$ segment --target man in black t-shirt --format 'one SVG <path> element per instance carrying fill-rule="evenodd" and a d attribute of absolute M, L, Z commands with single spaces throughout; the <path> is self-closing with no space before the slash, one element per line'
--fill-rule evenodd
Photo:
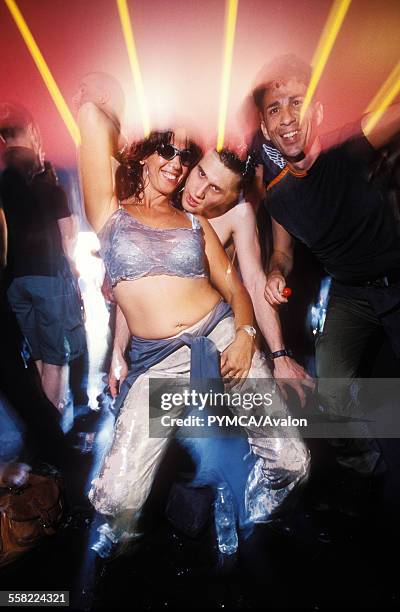
<path fill-rule="evenodd" d="M 309 247 L 333 278 L 330 301 L 323 333 L 317 340 L 316 364 L 322 403 L 329 414 L 338 417 L 351 416 L 355 403 L 349 395 L 345 380 L 364 375 L 362 367 L 374 337 L 384 330 L 389 336 L 396 354 L 400 358 L 400 238 L 398 226 L 395 222 L 387 191 L 369 180 L 369 165 L 377 150 L 400 130 L 400 110 L 398 104 L 389 108 L 374 129 L 368 129 L 368 115 L 359 123 L 333 135 L 324 143 L 317 134 L 323 117 L 322 105 L 312 100 L 301 121 L 300 114 L 311 75 L 311 68 L 292 55 L 275 59 L 267 68 L 264 82 L 253 91 L 254 100 L 259 109 L 263 134 L 282 154 L 286 161 L 285 169 L 268 185 L 266 203 L 273 220 L 274 250 L 270 262 L 265 295 L 269 303 L 277 306 L 286 302 L 283 291 L 293 264 L 293 242 L 295 237 Z M 379 470 L 380 453 L 371 440 L 335 440 L 337 461 L 344 467 L 353 469 L 359 474 L 374 474 Z M 338 382 L 334 378 L 343 380 L 343 386 Z"/>
<path fill-rule="evenodd" d="M 28 344 L 39 373 L 44 391 L 49 400 L 62 412 L 67 378 L 66 365 L 81 354 L 85 351 L 85 335 L 76 280 L 73 274 L 74 264 L 71 257 L 75 234 L 75 222 L 69 210 L 65 192 L 59 187 L 51 165 L 43 160 L 39 130 L 27 111 L 13 104 L 0 104 L 0 137 L 5 145 L 3 157 L 5 168 L 0 179 L 0 196 L 7 226 L 7 276 L 11 282 L 7 292 L 9 302 Z"/>

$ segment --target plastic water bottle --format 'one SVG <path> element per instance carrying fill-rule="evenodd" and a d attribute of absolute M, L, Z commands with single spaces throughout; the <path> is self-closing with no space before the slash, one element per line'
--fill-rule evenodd
<path fill-rule="evenodd" d="M 217 494 L 214 506 L 215 516 L 215 522 L 218 546 L 221 553 L 229 555 L 236 552 L 238 545 L 238 540 L 236 528 L 236 515 L 231 492 L 228 486 L 224 483 L 217 487 Z"/>

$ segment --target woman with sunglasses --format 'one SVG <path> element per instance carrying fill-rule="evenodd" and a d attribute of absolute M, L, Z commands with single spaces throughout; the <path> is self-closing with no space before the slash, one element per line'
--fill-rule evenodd
<path fill-rule="evenodd" d="M 246 379 L 249 373 L 255 378 L 270 377 L 264 360 L 254 346 L 253 310 L 250 299 L 208 221 L 175 208 L 173 198 L 200 157 L 201 149 L 181 130 L 151 133 L 148 138 L 132 146 L 124 156 L 117 172 L 114 192 L 111 160 L 116 154 L 118 134 L 114 123 L 94 103 L 86 102 L 79 110 L 78 121 L 81 133 L 80 165 L 87 218 L 99 236 L 102 255 L 116 301 L 126 319 L 132 339 L 130 356 L 133 369 L 125 381 L 118 398 L 118 416 L 113 440 L 97 477 L 93 481 L 89 497 L 98 512 L 106 516 L 107 521 L 98 531 L 111 542 L 129 541 L 138 535 L 137 525 L 141 510 L 147 498 L 159 464 L 167 447 L 170 431 L 163 430 L 163 437 L 149 437 L 149 378 L 191 377 L 191 380 L 224 377 Z M 295 431 L 285 447 L 290 447 L 292 462 L 281 463 L 283 440 L 257 438 L 257 432 L 249 432 L 252 448 L 264 466 L 264 487 L 273 489 L 267 514 L 282 501 L 284 487 L 302 480 L 308 469 L 308 453 Z M 184 408 L 178 407 L 171 416 L 179 416 Z M 255 512 L 261 513 L 259 503 Z M 281 410 L 286 412 L 282 401 Z"/>

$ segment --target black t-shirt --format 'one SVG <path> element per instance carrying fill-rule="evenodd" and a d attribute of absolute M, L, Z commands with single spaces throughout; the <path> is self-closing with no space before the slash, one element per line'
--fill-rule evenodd
<path fill-rule="evenodd" d="M 296 176 L 288 172 L 270 188 L 267 195 L 266 204 L 271 216 L 291 234 L 306 244 L 321 262 L 329 274 L 340 281 L 354 283 L 372 280 L 400 267 L 400 232 L 387 191 L 376 183 L 370 181 L 368 176 L 369 166 L 376 153 L 368 141 L 360 132 L 343 142 L 343 135 L 349 131 L 346 127 L 340 134 L 330 135 L 326 142 L 341 142 L 338 146 L 325 147 L 313 165 L 304 176 Z"/>
<path fill-rule="evenodd" d="M 8 167 L 3 173 L 0 180 L 0 194 L 6 218 L 8 231 L 8 255 L 7 259 L 9 271 L 12 278 L 30 275 L 56 276 L 58 272 L 64 270 L 66 263 L 62 247 L 61 235 L 56 221 L 70 216 L 66 195 L 64 191 L 57 185 L 49 180 L 45 173 L 36 175 L 31 182 L 27 181 L 21 173 L 14 169 Z"/>

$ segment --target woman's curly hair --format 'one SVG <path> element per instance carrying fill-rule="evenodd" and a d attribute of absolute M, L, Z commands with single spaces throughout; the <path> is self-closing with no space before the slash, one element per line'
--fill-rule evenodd
<path fill-rule="evenodd" d="M 167 131 L 152 131 L 147 138 L 138 142 L 134 142 L 126 152 L 122 154 L 119 160 L 120 164 L 116 172 L 116 194 L 119 201 L 125 200 L 132 196 L 139 200 L 143 199 L 145 186 L 143 176 L 143 166 L 140 162 L 145 159 L 156 151 L 158 146 L 162 144 L 170 144 L 173 139 L 174 133 L 171 129 Z M 188 140 L 186 146 L 194 152 L 193 162 L 189 167 L 189 172 L 197 163 L 202 155 L 202 148 L 192 140 Z"/>

